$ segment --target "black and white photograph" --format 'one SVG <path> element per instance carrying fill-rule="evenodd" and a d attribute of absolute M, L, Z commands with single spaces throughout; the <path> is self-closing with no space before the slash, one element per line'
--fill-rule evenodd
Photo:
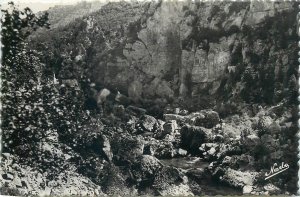
<path fill-rule="evenodd" d="M 0 30 L 1 34 L 0 103 L 1 118 L 0 181 L 0 196 L 199 196 L 276 195 L 295 196 L 300 195 L 298 146 L 299 134 L 298 66 L 300 59 L 300 9 L 298 1 L 229 1 L 175 0 L 18 0 L 1 0 Z"/>

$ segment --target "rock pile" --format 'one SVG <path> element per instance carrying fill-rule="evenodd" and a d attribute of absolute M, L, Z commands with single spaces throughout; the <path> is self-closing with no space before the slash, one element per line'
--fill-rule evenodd
<path fill-rule="evenodd" d="M 16 159 L 11 154 L 3 153 L 3 160 L 0 180 L 4 190 L 8 188 L 12 189 L 11 193 L 16 192 L 26 195 L 43 194 L 54 195 L 63 193 L 67 195 L 101 195 L 105 193 L 111 195 L 135 195 L 140 194 L 167 195 L 181 195 L 202 194 L 205 190 L 206 180 L 214 180 L 223 185 L 228 185 L 245 194 L 276 194 L 281 191 L 279 183 L 258 185 L 259 180 L 262 179 L 261 175 L 267 167 L 284 155 L 282 147 L 288 147 L 290 142 L 282 140 L 287 137 L 279 134 L 294 127 L 294 123 L 286 122 L 290 119 L 280 119 L 272 118 L 267 114 L 258 113 L 258 116 L 250 117 L 244 115 L 240 117 L 232 116 L 225 119 L 221 122 L 217 112 L 206 110 L 182 115 L 176 114 L 165 114 L 165 120 L 157 119 L 150 115 L 137 113 L 147 111 L 141 108 L 127 107 L 123 114 L 129 118 L 126 123 L 107 127 L 100 123 L 98 129 L 77 134 L 73 143 L 74 148 L 65 148 L 69 151 L 68 155 L 55 149 L 61 148 L 50 144 L 46 145 L 44 149 L 55 155 L 57 162 L 63 160 L 68 168 L 60 172 L 49 171 L 40 172 L 32 168 L 19 165 Z M 197 161 L 206 162 L 207 166 L 200 168 L 193 168 L 175 167 L 159 161 L 178 158 L 183 160 L 195 155 Z M 105 119 L 106 123 L 120 121 L 117 116 L 111 116 L 111 119 Z M 123 109 L 119 104 L 116 108 Z M 52 164 L 48 162 L 50 169 Z"/>

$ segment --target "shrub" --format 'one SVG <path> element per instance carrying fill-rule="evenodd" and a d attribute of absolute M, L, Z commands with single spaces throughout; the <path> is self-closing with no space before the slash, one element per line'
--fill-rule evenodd
<path fill-rule="evenodd" d="M 68 137 L 71 133 L 76 131 L 81 128 L 82 123 L 89 117 L 83 110 L 83 94 L 78 87 L 67 87 L 60 85 L 53 74 L 45 73 L 45 65 L 41 63 L 39 58 L 40 54 L 34 50 L 30 50 L 25 41 L 28 36 L 40 26 L 48 26 L 47 20 L 48 14 L 36 17 L 29 8 L 25 8 L 23 12 L 19 10 L 10 2 L 11 7 L 7 10 L 2 10 L 3 14 L 1 19 L 3 32 L 1 32 L 3 47 L 3 58 L 1 74 L 3 82 L 1 92 L 1 101 L 3 106 L 2 113 L 2 119 L 3 143 L 5 152 L 17 152 L 21 157 L 36 156 L 37 145 L 41 142 L 51 142 L 50 137 L 54 134 L 60 134 L 60 139 Z"/>

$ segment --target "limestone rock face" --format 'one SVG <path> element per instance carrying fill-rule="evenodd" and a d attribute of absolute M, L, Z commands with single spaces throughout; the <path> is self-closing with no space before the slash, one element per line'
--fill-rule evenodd
<path fill-rule="evenodd" d="M 280 59 L 276 64 L 275 73 L 278 77 L 282 65 L 286 66 L 292 63 L 289 55 L 293 50 L 292 39 L 296 34 L 295 28 L 289 24 L 296 24 L 296 22 L 288 20 L 288 24 L 279 29 L 281 24 L 277 24 L 276 21 L 282 21 L 296 17 L 295 7 L 292 2 L 211 2 L 200 3 L 191 1 L 170 2 L 165 1 L 152 2 L 118 3 L 111 3 L 103 6 L 99 12 L 83 18 L 82 23 L 85 28 L 79 31 L 80 38 L 74 47 L 79 49 L 74 53 L 66 49 L 64 53 L 73 55 L 70 60 L 79 65 L 87 59 L 88 66 L 91 71 L 91 80 L 95 83 L 119 89 L 122 93 L 126 94 L 135 101 L 144 98 L 150 99 L 155 98 L 173 99 L 179 97 L 202 96 L 204 92 L 209 95 L 215 95 L 222 85 L 222 81 L 227 78 L 229 74 L 234 74 L 244 69 L 241 65 L 246 64 L 252 67 L 256 64 L 274 63 L 273 59 Z M 270 35 L 275 44 L 267 40 Z M 281 46 L 286 39 L 288 46 Z M 275 34 L 279 34 L 283 35 L 275 38 Z M 93 51 L 93 55 L 89 55 L 88 51 Z"/>

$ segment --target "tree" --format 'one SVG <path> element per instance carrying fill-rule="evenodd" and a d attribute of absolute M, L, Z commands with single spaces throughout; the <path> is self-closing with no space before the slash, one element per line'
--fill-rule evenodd
<path fill-rule="evenodd" d="M 3 82 L 1 91 L 2 93 L 1 99 L 3 108 L 2 111 L 2 125 L 4 148 L 4 152 L 12 152 L 26 158 L 34 156 L 38 157 L 40 144 L 46 141 L 52 143 L 56 143 L 61 136 L 65 136 L 81 128 L 81 124 L 88 116 L 83 111 L 83 104 L 80 89 L 60 85 L 56 79 L 49 76 L 43 77 L 45 66 L 39 59 L 40 53 L 27 47 L 26 38 L 39 27 L 49 27 L 47 21 L 48 17 L 47 13 L 39 17 L 35 16 L 29 8 L 25 8 L 24 11 L 17 10 L 13 3 L 9 3 L 11 7 L 7 10 L 2 10 L 2 16 L 1 20 L 3 31 L 1 32 L 3 57 L 1 74 Z"/>
<path fill-rule="evenodd" d="M 16 8 L 13 2 L 9 2 L 9 9 L 5 10 L 1 10 L 2 14 L 1 22 L 2 28 L 1 34 L 2 50 L 2 61 L 1 76 L 3 81 L 1 90 L 2 94 L 1 100 L 3 105 L 2 116 L 2 126 L 4 146 L 4 150 L 11 145 L 20 143 L 24 139 L 30 139 L 34 136 L 27 136 L 28 129 L 24 128 L 25 126 L 29 126 L 29 120 L 25 118 L 30 116 L 33 109 L 27 105 L 28 99 L 32 99 L 31 94 L 37 90 L 40 76 L 40 72 L 43 66 L 36 56 L 36 51 L 33 51 L 26 49 L 25 39 L 29 36 L 31 32 L 36 30 L 39 27 L 49 27 L 47 21 L 48 17 L 47 13 L 39 17 L 36 17 L 29 8 L 25 8 L 23 12 Z M 20 138 L 20 129 L 26 137 L 24 138 Z"/>
<path fill-rule="evenodd" d="M 1 40 L 3 45 L 2 49 L 3 57 L 3 62 L 6 63 L 19 52 L 21 52 L 23 49 L 25 39 L 34 31 L 40 27 L 44 27 L 49 28 L 48 15 L 47 11 L 43 16 L 38 17 L 32 12 L 30 8 L 25 8 L 24 11 L 21 11 L 16 8 L 13 2 L 9 2 L 10 8 L 6 10 L 1 10 L 2 14 L 1 22 L 2 28 L 1 34 L 2 38 Z"/>

